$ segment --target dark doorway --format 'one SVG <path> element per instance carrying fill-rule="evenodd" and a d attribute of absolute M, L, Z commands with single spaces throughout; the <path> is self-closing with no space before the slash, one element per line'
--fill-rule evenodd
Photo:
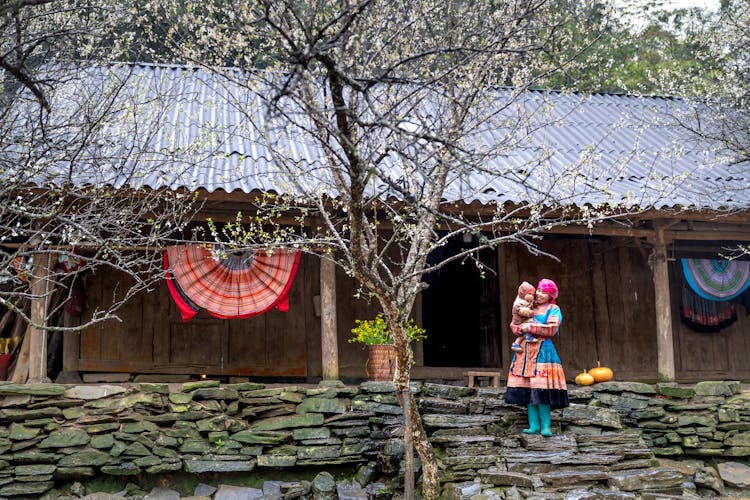
<path fill-rule="evenodd" d="M 457 260 L 426 276 L 425 280 L 429 287 L 423 294 L 422 318 L 428 337 L 424 344 L 424 365 L 430 366 L 475 367 L 500 367 L 499 349 L 500 331 L 499 293 L 497 271 L 497 254 L 495 250 L 481 250 L 478 259 L 489 269 L 484 271 L 484 276 L 473 260 Z M 477 244 L 473 241 L 465 242 L 460 238 L 453 238 L 448 244 L 428 256 L 428 264 L 434 264 Z"/>

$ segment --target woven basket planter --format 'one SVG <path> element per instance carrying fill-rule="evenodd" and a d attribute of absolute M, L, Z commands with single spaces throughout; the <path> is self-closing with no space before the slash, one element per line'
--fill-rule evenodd
<path fill-rule="evenodd" d="M 368 361 L 366 367 L 366 371 L 369 379 L 375 381 L 393 381 L 396 363 L 395 358 L 395 346 L 391 345 L 370 345 L 368 348 Z"/>
<path fill-rule="evenodd" d="M 0 381 L 4 381 L 7 379 L 8 369 L 12 358 L 10 354 L 0 354 Z"/>

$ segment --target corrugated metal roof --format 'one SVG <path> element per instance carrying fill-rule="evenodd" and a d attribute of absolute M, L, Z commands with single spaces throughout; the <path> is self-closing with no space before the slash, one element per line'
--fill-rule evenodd
<path fill-rule="evenodd" d="M 678 205 L 717 209 L 750 207 L 750 181 L 745 166 L 723 162 L 715 146 L 699 141 L 676 123 L 675 117 L 685 119 L 691 110 L 686 102 L 676 99 L 614 95 L 583 95 L 528 91 L 497 112 L 492 121 L 477 125 L 477 131 L 468 138 L 470 149 L 489 148 L 509 139 L 513 146 L 488 158 L 482 167 L 454 178 L 444 193 L 447 201 L 480 202 L 542 202 L 552 198 L 578 205 L 609 202 L 630 205 L 669 207 Z M 255 190 L 285 192 L 297 190 L 291 181 L 285 181 L 273 154 L 280 151 L 308 167 L 327 163 L 319 145 L 292 127 L 268 127 L 263 98 L 238 83 L 197 68 L 139 64 L 84 69 L 84 78 L 57 89 L 52 106 L 68 124 L 56 132 L 63 137 L 74 135 L 86 122 L 77 105 L 92 106 L 84 100 L 102 91 L 102 107 L 115 80 L 125 82 L 115 97 L 103 131 L 98 132 L 95 153 L 89 150 L 89 158 L 99 158 L 99 168 L 79 168 L 85 162 L 76 163 L 72 180 L 79 183 L 107 183 L 117 186 L 142 186 L 251 192 Z M 320 169 L 299 180 L 311 188 L 325 184 L 329 171 Z M 67 155 L 36 158 L 36 162 L 56 163 L 61 170 L 71 164 Z M 395 160 L 385 165 L 391 179 L 398 179 L 400 166 Z M 510 102 L 510 90 L 497 90 L 498 102 Z M 5 153 L 24 155 L 23 147 L 16 144 Z"/>

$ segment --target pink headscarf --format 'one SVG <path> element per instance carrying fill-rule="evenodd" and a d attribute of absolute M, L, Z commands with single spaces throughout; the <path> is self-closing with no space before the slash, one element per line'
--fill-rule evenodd
<path fill-rule="evenodd" d="M 538 282 L 537 289 L 546 293 L 550 296 L 550 303 L 555 304 L 555 300 L 558 296 L 558 288 L 554 281 L 547 279 L 543 279 Z"/>

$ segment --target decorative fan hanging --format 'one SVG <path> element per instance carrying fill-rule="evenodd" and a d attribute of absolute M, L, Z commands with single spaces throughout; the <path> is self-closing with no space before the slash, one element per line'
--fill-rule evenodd
<path fill-rule="evenodd" d="M 746 261 L 715 259 L 681 259 L 684 275 L 691 289 L 699 296 L 705 299 L 715 301 L 725 301 L 730 300 L 738 296 L 750 286 L 750 262 Z"/>
<path fill-rule="evenodd" d="M 245 318 L 264 313 L 275 307 L 285 313 L 288 309 L 288 294 L 298 267 L 300 255 L 299 251 L 291 252 L 280 250 L 274 252 L 256 251 L 229 252 L 218 256 L 206 245 L 191 244 L 168 247 L 164 253 L 164 266 L 167 273 L 167 282 L 169 290 L 180 311 L 183 321 L 189 321 L 202 307 L 214 316 L 222 319 Z"/>

